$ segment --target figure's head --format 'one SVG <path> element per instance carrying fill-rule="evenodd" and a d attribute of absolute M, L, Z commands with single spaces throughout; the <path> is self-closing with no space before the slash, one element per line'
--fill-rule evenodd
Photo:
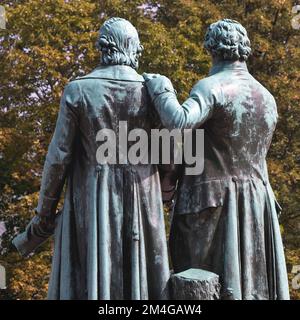
<path fill-rule="evenodd" d="M 128 21 L 124 19 L 115 17 L 106 21 L 101 27 L 99 31 L 99 35 L 97 45 L 101 52 L 101 65 L 126 65 L 130 66 L 135 69 L 139 68 L 138 67 L 138 60 L 144 47 L 140 43 L 137 31 L 133 25 Z"/>
<path fill-rule="evenodd" d="M 247 31 L 241 24 L 236 21 L 229 19 L 224 19 L 210 25 L 206 33 L 205 38 L 204 47 L 209 51 L 213 58 L 218 60 L 243 61 L 247 60 L 251 52 L 250 41 L 247 35 Z"/>

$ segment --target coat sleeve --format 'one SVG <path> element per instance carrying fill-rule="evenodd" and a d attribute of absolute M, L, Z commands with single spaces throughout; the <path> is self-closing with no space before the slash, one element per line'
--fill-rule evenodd
<path fill-rule="evenodd" d="M 58 204 L 61 192 L 63 188 L 67 172 L 69 165 L 72 160 L 73 147 L 75 138 L 78 131 L 79 114 L 80 100 L 81 98 L 79 85 L 75 81 L 68 84 L 65 89 L 61 100 L 59 113 L 54 133 L 50 144 L 48 150 L 43 170 L 41 185 L 38 204 L 36 211 L 39 216 L 45 216 L 49 217 L 54 215 Z"/>
<path fill-rule="evenodd" d="M 159 76 L 146 82 L 146 85 L 151 98 L 163 124 L 168 130 L 177 129 L 196 128 L 200 126 L 212 116 L 214 106 L 217 99 L 214 89 L 209 86 L 206 79 L 199 81 L 192 90 L 188 99 L 181 105 L 179 103 L 176 96 L 176 93 L 170 80 L 164 76 Z"/>
<path fill-rule="evenodd" d="M 18 235 L 13 239 L 13 243 L 22 256 L 27 256 L 48 239 L 54 233 L 54 222 L 56 209 L 66 176 L 69 165 L 72 160 L 72 156 L 74 140 L 77 132 L 78 124 L 80 99 L 79 88 L 77 84 L 71 82 L 66 88 L 61 100 L 60 109 L 56 125 L 55 131 L 50 144 L 48 150 L 42 176 L 41 188 L 39 196 L 38 206 L 36 210 L 37 215 L 33 217 L 27 226 L 26 230 Z"/>

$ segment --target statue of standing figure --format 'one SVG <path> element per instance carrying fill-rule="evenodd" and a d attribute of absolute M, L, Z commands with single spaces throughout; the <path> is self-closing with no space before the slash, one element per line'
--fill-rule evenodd
<path fill-rule="evenodd" d="M 44 168 L 36 216 L 32 220 L 25 231 L 13 241 L 16 246 L 23 255 L 27 255 L 46 239 L 55 231 L 55 242 L 53 262 L 48 294 L 48 299 L 112 300 L 121 299 L 167 299 L 168 295 L 169 268 L 163 209 L 158 168 L 150 164 L 98 164 L 96 154 L 100 143 L 97 138 L 98 132 L 103 129 L 110 129 L 118 135 L 120 121 L 127 121 L 128 131 L 137 128 L 142 129 L 149 133 L 155 125 L 154 111 L 145 86 L 143 77 L 136 72 L 142 49 L 137 32 L 130 22 L 120 18 L 110 18 L 100 28 L 98 44 L 102 53 L 100 66 L 87 75 L 70 82 L 65 89 L 62 100 L 54 134 L 49 147 Z M 56 210 L 62 189 L 67 180 L 67 184 L 62 212 L 57 215 Z"/>
<path fill-rule="evenodd" d="M 280 209 L 269 182 L 266 158 L 278 118 L 276 103 L 273 96 L 248 71 L 246 63 L 251 51 L 250 44 L 245 28 L 236 21 L 224 19 L 210 25 L 205 37 L 205 47 L 211 55 L 213 64 L 208 77 L 199 81 L 193 88 L 188 99 L 181 106 L 177 101 L 175 91 L 170 80 L 166 76 L 144 74 L 149 93 L 164 126 L 169 129 L 200 128 L 204 129 L 204 171 L 199 175 L 185 175 L 185 169 L 174 171 L 173 181 L 179 180 L 170 237 L 170 251 L 175 273 L 191 268 L 201 268 L 219 274 L 221 284 L 221 298 L 233 300 L 289 299 L 288 281 L 284 254 L 278 219 Z"/>
<path fill-rule="evenodd" d="M 46 158 L 36 214 L 25 231 L 14 239 L 14 243 L 23 256 L 33 252 L 35 248 L 55 233 L 55 245 L 48 299 L 168 299 L 169 268 L 163 211 L 161 188 L 177 186 L 170 240 L 170 250 L 174 271 L 179 272 L 191 268 L 201 268 L 220 275 L 222 299 L 289 299 L 288 284 L 284 254 L 277 215 L 280 209 L 269 182 L 266 161 L 266 157 L 277 121 L 276 104 L 273 95 L 248 73 L 246 61 L 251 51 L 246 29 L 236 21 L 225 19 L 211 25 L 206 33 L 205 46 L 212 56 L 213 66 L 208 77 L 198 82 L 192 90 L 189 97 L 181 106 L 178 102 L 171 81 L 164 76 L 144 74 L 144 78 L 135 71 L 142 49 L 136 29 L 125 19 L 111 18 L 101 26 L 98 43 L 102 53 L 101 65 L 89 74 L 70 82 L 64 91 L 54 134 Z M 185 164 L 159 178 L 158 167 L 153 164 L 98 164 L 96 156 L 98 146 L 97 133 L 102 129 L 110 129 L 118 135 L 120 121 L 127 121 L 129 129 L 143 129 L 148 133 L 157 125 L 157 113 L 163 126 L 169 129 L 204 128 L 204 172 L 196 175 L 186 175 Z M 62 212 L 56 214 L 57 205 L 65 182 L 66 188 Z"/>

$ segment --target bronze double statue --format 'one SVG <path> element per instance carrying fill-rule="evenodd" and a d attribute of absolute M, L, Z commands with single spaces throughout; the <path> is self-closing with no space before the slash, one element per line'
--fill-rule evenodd
<path fill-rule="evenodd" d="M 286 265 L 278 220 L 280 209 L 269 182 L 266 158 L 278 117 L 275 99 L 248 71 L 246 62 L 251 52 L 250 43 L 245 28 L 236 21 L 225 19 L 212 24 L 207 31 L 204 44 L 213 59 L 209 76 L 199 81 L 193 88 L 188 99 L 180 106 L 171 82 L 167 77 L 156 74 L 139 75 L 136 71 L 142 49 L 136 29 L 126 19 L 110 18 L 100 29 L 98 43 L 101 54 L 101 65 L 87 75 L 72 81 L 65 88 L 55 129 L 45 162 L 36 214 L 23 232 L 14 239 L 14 244 L 22 255 L 27 256 L 54 233 L 55 244 L 48 299 L 169 299 L 169 286 L 170 270 L 165 229 L 162 195 L 173 189 L 174 211 L 169 242 L 171 261 L 175 273 L 192 268 L 199 268 L 216 273 L 220 277 L 221 299 L 238 300 L 289 299 Z M 100 163 L 96 156 L 100 143 L 98 133 L 103 129 L 114 133 L 118 139 L 122 139 L 120 124 L 126 122 L 128 131 L 141 129 L 148 134 L 154 128 L 204 130 L 204 170 L 199 174 L 187 175 L 188 164 L 162 166 L 152 163 Z M 57 206 L 65 184 L 63 209 L 57 213 Z M 120 150 L 107 157 L 120 159 L 122 155 Z"/>

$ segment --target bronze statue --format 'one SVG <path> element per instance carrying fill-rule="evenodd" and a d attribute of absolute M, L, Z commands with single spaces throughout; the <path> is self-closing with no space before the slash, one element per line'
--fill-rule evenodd
<path fill-rule="evenodd" d="M 102 54 L 100 66 L 87 75 L 70 82 L 65 89 L 62 99 L 56 127 L 48 152 L 44 168 L 37 212 L 26 231 L 13 241 L 23 255 L 27 255 L 55 231 L 55 245 L 48 299 L 164 299 L 168 297 L 167 282 L 169 278 L 169 266 L 159 176 L 157 166 L 149 164 L 98 164 L 96 154 L 100 143 L 97 139 L 97 133 L 102 129 L 112 129 L 118 136 L 119 128 L 119 121 L 127 121 L 128 129 L 141 128 L 147 132 L 155 126 L 149 99 L 143 77 L 135 71 L 142 49 L 136 29 L 126 20 L 119 18 L 110 18 L 100 29 L 98 44 Z M 56 209 L 65 181 L 67 184 L 62 212 L 56 216 Z"/>
<path fill-rule="evenodd" d="M 177 101 L 175 91 L 169 79 L 163 76 L 145 74 L 146 84 L 156 109 L 164 126 L 170 129 L 177 128 L 203 128 L 205 133 L 204 170 L 201 175 L 185 175 L 186 166 L 174 172 L 178 179 L 178 186 L 170 239 L 171 256 L 175 272 L 191 268 L 202 268 L 220 275 L 222 299 L 289 299 L 288 282 L 283 248 L 277 215 L 281 210 L 276 200 L 269 182 L 266 157 L 276 125 L 278 115 L 275 101 L 272 95 L 248 72 L 246 62 L 251 52 L 250 43 L 245 28 L 236 21 L 225 19 L 210 25 L 205 37 L 205 48 L 211 53 L 213 64 L 209 76 L 199 81 L 193 88 L 188 99 L 181 106 Z"/>

